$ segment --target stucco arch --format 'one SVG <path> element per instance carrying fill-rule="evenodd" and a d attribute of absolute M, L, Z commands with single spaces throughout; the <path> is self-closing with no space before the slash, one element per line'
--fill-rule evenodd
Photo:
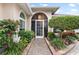
<path fill-rule="evenodd" d="M 46 12 L 42 11 L 35 11 L 37 12 L 33 12 L 32 16 L 30 17 L 31 21 L 33 16 L 34 15 L 38 13 L 44 13 L 42 14 L 46 15 L 46 16 L 48 20 L 48 16 Z"/>
<path fill-rule="evenodd" d="M 19 17 L 20 19 L 20 14 L 23 13 L 25 17 L 25 20 L 27 18 L 25 12 L 22 10 L 20 10 L 19 13 Z"/>

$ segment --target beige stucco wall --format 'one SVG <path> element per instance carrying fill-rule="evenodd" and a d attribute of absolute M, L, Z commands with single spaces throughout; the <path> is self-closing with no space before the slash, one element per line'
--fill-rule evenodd
<path fill-rule="evenodd" d="M 0 19 L 6 19 L 19 20 L 20 18 L 20 13 L 23 12 L 25 16 L 25 29 L 27 30 L 29 28 L 28 24 L 29 22 L 27 18 L 28 17 L 24 10 L 17 4 L 13 3 L 0 3 Z"/>
<path fill-rule="evenodd" d="M 52 17 L 52 12 L 46 12 L 46 14 L 48 18 L 48 24 L 49 22 L 49 21 Z M 52 29 L 52 27 L 51 29 L 48 25 L 48 32 L 54 31 Z"/>
<path fill-rule="evenodd" d="M 2 4 L 0 4 L 0 19 L 2 19 Z"/>
<path fill-rule="evenodd" d="M 31 16 L 28 16 L 26 22 L 27 23 L 26 26 L 26 30 L 31 30 L 31 18 L 30 20 Z"/>
<path fill-rule="evenodd" d="M 19 19 L 18 14 L 19 16 L 18 12 L 19 14 L 19 7 L 18 9 L 16 4 L 11 4 L 7 3 L 9 4 L 5 3 L 6 4 L 3 3 L 1 4 L 0 5 L 0 19 Z"/>

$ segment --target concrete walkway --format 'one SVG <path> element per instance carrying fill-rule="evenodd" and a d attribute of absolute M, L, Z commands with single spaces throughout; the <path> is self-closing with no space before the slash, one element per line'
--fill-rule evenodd
<path fill-rule="evenodd" d="M 51 55 L 51 53 L 44 39 L 39 38 L 34 40 L 30 49 L 28 53 L 28 55 Z"/>
<path fill-rule="evenodd" d="M 69 52 L 65 55 L 79 55 L 79 41 L 74 48 Z"/>

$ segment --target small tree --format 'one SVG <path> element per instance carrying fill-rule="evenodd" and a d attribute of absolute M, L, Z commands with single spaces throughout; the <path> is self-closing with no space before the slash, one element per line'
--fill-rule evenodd
<path fill-rule="evenodd" d="M 79 16 L 61 16 L 57 17 L 52 17 L 49 22 L 49 26 L 52 28 L 57 28 L 65 30 L 68 30 L 79 29 Z"/>

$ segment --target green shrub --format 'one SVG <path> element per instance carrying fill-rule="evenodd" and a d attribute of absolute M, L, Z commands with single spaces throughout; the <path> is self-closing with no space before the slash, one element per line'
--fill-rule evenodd
<path fill-rule="evenodd" d="M 4 45 L 5 43 L 8 44 L 9 47 L 8 47 L 4 53 L 4 54 L 8 55 L 6 54 L 13 55 L 17 55 L 21 54 L 23 50 L 28 44 L 34 36 L 34 32 L 30 31 L 24 31 L 24 30 L 19 32 L 18 34 L 19 34 L 21 38 L 19 42 L 20 43 L 14 43 L 12 39 L 12 36 L 15 32 L 16 28 L 17 30 L 17 25 L 19 24 L 16 20 L 16 22 L 12 20 L 0 20 L 0 47 L 3 47 L 3 43 Z M 11 36 L 9 36 L 10 34 Z"/>
<path fill-rule="evenodd" d="M 20 39 L 19 45 L 22 45 L 20 47 L 24 48 L 25 47 L 26 47 L 28 43 L 28 39 L 27 38 L 25 39 Z"/>
<path fill-rule="evenodd" d="M 73 36 L 67 36 L 66 39 L 67 40 L 72 43 L 76 40 L 78 40 Z"/>
<path fill-rule="evenodd" d="M 8 48 L 4 51 L 6 52 L 2 52 L 6 55 L 18 55 L 22 53 L 24 48 L 25 48 L 34 36 L 34 33 L 31 31 L 21 31 L 20 35 L 21 37 L 20 41 L 18 42 L 20 43 L 14 43 L 12 39 L 12 36 L 15 32 L 16 28 L 17 30 L 17 25 L 19 24 L 16 20 L 16 22 L 12 20 L 0 20 L 0 47 L 2 48 L 4 44 L 8 44 Z M 9 36 L 10 34 L 11 36 Z"/>
<path fill-rule="evenodd" d="M 31 31 L 26 31 L 25 36 L 26 38 L 30 40 L 34 37 L 34 33 Z"/>
<path fill-rule="evenodd" d="M 54 33 L 52 32 L 48 32 L 48 36 L 50 40 L 56 37 Z"/>
<path fill-rule="evenodd" d="M 79 39 L 79 34 L 76 34 L 75 37 L 78 41 Z"/>
<path fill-rule="evenodd" d="M 2 19 L 4 20 L 0 20 L 0 25 L 1 29 L 4 29 L 6 33 L 10 32 L 8 33 L 15 31 L 17 28 L 19 24 L 19 22 L 17 21 L 12 20 L 8 19 Z"/>
<path fill-rule="evenodd" d="M 19 42 L 20 43 L 15 43 L 10 39 L 12 41 L 8 42 L 9 47 L 10 48 L 6 49 L 5 54 L 14 55 L 20 55 L 23 51 L 23 50 L 28 44 L 34 36 L 34 33 L 32 31 L 28 31 L 22 30 L 19 32 L 19 35 L 21 38 Z"/>
<path fill-rule="evenodd" d="M 55 49 L 62 49 L 66 47 L 62 40 L 59 38 L 53 38 L 53 40 L 51 40 L 51 44 L 53 45 Z"/>
<path fill-rule="evenodd" d="M 12 35 L 17 28 L 17 27 L 19 24 L 19 22 L 17 21 L 12 20 L 8 19 L 2 19 L 4 20 L 0 20 L 0 47 L 4 46 L 2 45 L 6 43 L 7 44 L 8 44 L 10 40 L 8 40 L 8 37 L 12 38 Z"/>
<path fill-rule="evenodd" d="M 11 40 L 12 41 L 8 42 L 9 48 L 8 47 L 4 53 L 6 55 L 21 55 L 21 53 L 22 53 L 24 48 L 28 45 L 28 43 L 27 39 L 20 39 L 19 43 L 15 43 Z"/>
<path fill-rule="evenodd" d="M 23 39 L 27 38 L 29 42 L 34 36 L 34 32 L 30 31 L 21 30 L 19 33 L 19 37 L 20 35 L 22 39 Z"/>
<path fill-rule="evenodd" d="M 4 31 L 4 30 L 1 29 L 0 32 L 0 47 L 3 47 L 3 44 L 7 43 L 7 45 L 10 40 L 8 40 L 8 37 Z"/>

